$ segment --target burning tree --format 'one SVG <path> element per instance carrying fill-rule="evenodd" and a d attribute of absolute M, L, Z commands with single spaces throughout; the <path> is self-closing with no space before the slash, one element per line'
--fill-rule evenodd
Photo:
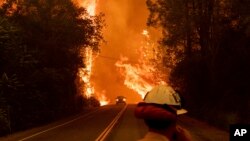
<path fill-rule="evenodd" d="M 108 104 L 108 101 L 104 93 L 103 92 L 101 93 L 96 92 L 93 85 L 91 81 L 92 71 L 94 60 L 98 55 L 98 51 L 100 51 L 96 48 L 93 48 L 93 46 L 89 46 L 80 51 L 83 57 L 83 62 L 85 66 L 85 67 L 79 69 L 79 77 L 81 78 L 79 83 L 83 83 L 82 87 L 81 85 L 80 88 L 80 93 L 84 93 L 87 99 L 89 99 L 93 97 L 96 97 L 99 101 L 101 105 L 105 105 Z M 96 16 L 96 10 L 97 0 L 86 0 L 82 1 L 76 0 L 75 2 L 81 7 L 85 7 L 88 13 L 90 18 L 95 17 L 101 18 L 102 16 L 102 14 Z M 96 38 L 92 38 L 91 40 L 92 42 L 96 42 L 98 44 L 92 44 L 94 45 L 98 45 L 99 42 L 96 41 Z M 101 26 L 98 26 L 97 30 L 101 28 Z"/>
<path fill-rule="evenodd" d="M 81 108 L 78 104 L 78 98 L 82 98 L 77 95 L 77 87 L 74 80 L 77 80 L 79 68 L 85 68 L 84 64 L 85 58 L 81 51 L 89 47 L 93 50 L 98 50 L 100 41 L 102 37 L 101 31 L 102 21 L 100 16 L 89 16 L 86 9 L 77 6 L 70 0 L 5 0 L 1 6 L 0 11 L 1 20 L 0 25 L 1 32 L 5 32 L 7 36 L 1 38 L 0 75 L 5 72 L 9 77 L 15 75 L 23 85 L 22 89 L 17 89 L 10 95 L 6 98 L 0 95 L 0 100 L 7 99 L 10 110 L 12 128 L 17 129 L 27 128 L 35 125 L 73 112 Z M 3 19 L 9 22 L 3 22 Z M 16 28 L 17 31 L 13 32 Z"/>
<path fill-rule="evenodd" d="M 161 60 L 161 54 L 158 49 L 154 42 L 151 41 L 150 36 L 148 30 L 144 30 L 142 33 L 144 40 L 141 45 L 138 49 L 138 63 L 137 63 L 133 65 L 127 61 L 129 61 L 130 60 L 126 57 L 121 57 L 119 61 L 117 61 L 115 65 L 119 68 L 120 73 L 125 77 L 124 84 L 129 88 L 137 92 L 143 98 L 147 92 L 151 90 L 155 85 L 162 84 L 166 84 L 167 80 L 165 79 L 166 77 L 162 70 L 158 69 L 159 68 L 161 63 L 159 60 Z"/>

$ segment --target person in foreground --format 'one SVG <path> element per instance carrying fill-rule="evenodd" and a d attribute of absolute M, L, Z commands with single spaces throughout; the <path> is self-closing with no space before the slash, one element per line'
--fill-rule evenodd
<path fill-rule="evenodd" d="M 192 138 L 189 132 L 185 129 L 181 127 L 176 124 L 177 120 L 177 115 L 183 114 L 188 112 L 184 109 L 181 109 L 181 103 L 179 95 L 173 91 L 170 87 L 163 85 L 159 85 L 146 94 L 146 95 L 143 102 L 138 103 L 135 110 L 135 115 L 137 118 L 144 119 L 145 124 L 148 126 L 149 130 L 147 134 L 145 135 L 143 139 L 139 140 L 140 141 L 190 141 L 193 139 Z"/>

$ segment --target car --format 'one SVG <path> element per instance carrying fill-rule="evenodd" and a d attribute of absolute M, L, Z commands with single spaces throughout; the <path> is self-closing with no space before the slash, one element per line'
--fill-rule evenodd
<path fill-rule="evenodd" d="M 126 97 L 122 96 L 117 96 L 116 99 L 116 104 L 126 104 Z"/>

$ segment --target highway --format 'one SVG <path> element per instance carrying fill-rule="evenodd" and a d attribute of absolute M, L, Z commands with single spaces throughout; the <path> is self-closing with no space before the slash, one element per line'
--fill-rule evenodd
<path fill-rule="evenodd" d="M 44 126 L 31 129 L 0 138 L 0 141 L 135 141 L 143 137 L 147 131 L 147 128 L 144 124 L 143 120 L 136 119 L 134 116 L 134 111 L 135 105 L 129 104 L 131 105 L 110 105 L 89 109 L 86 113 L 86 111 L 81 114 L 70 117 Z M 179 124 L 184 127 L 190 131 L 195 141 L 229 141 L 229 136 L 227 132 L 218 129 L 205 123 L 189 117 L 186 115 L 179 117 Z"/>

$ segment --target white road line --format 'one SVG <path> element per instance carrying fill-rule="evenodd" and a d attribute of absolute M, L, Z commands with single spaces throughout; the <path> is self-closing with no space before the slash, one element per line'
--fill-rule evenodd
<path fill-rule="evenodd" d="M 126 109 L 127 107 L 127 105 L 125 106 L 124 107 L 117 115 L 114 119 L 107 127 L 100 135 L 95 141 L 104 141 L 104 140 L 110 132 L 114 126 L 117 122 L 118 120 Z"/>
<path fill-rule="evenodd" d="M 17 141 L 24 141 L 31 138 L 41 134 L 52 130 L 63 126 L 73 122 L 80 119 L 85 118 L 98 111 L 98 109 L 94 111 L 84 115 L 78 117 L 74 119 L 59 125 L 53 127 L 43 131 L 38 132 L 32 135 L 19 140 Z"/>

